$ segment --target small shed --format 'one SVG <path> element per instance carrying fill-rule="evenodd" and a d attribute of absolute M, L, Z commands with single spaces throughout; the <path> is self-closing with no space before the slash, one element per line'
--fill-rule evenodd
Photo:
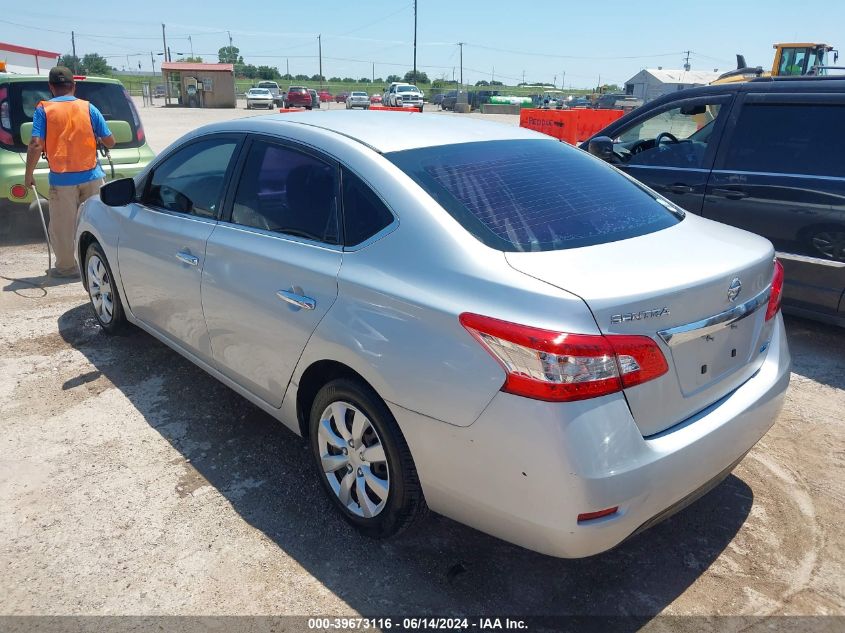
<path fill-rule="evenodd" d="M 625 83 L 625 93 L 631 95 L 648 102 L 666 94 L 691 87 L 706 85 L 718 78 L 720 73 L 716 71 L 680 70 L 658 68 L 656 69 L 644 69 L 635 75 Z"/>
<path fill-rule="evenodd" d="M 172 62 L 163 62 L 161 67 L 168 98 L 174 100 L 180 105 L 188 107 L 221 108 L 236 108 L 236 100 L 233 64 Z"/>
<path fill-rule="evenodd" d="M 22 74 L 47 75 L 51 67 L 55 66 L 60 56 L 58 52 L 52 52 L 6 43 L 0 42 L 0 62 L 5 62 L 5 71 L 11 73 Z"/>

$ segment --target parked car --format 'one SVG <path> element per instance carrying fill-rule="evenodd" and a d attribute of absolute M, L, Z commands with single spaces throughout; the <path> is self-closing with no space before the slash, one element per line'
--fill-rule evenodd
<path fill-rule="evenodd" d="M 434 96 L 431 101 L 432 105 L 437 105 L 438 107 L 441 103 L 445 93 L 439 93 L 435 95 Z"/>
<path fill-rule="evenodd" d="M 265 80 L 263 81 L 259 81 L 256 86 L 258 88 L 264 88 L 269 90 L 273 97 L 273 102 L 275 106 L 284 107 L 285 97 L 284 93 L 282 92 L 278 83 L 274 81 Z"/>
<path fill-rule="evenodd" d="M 319 95 L 315 89 L 307 89 L 311 97 L 313 107 L 320 109 L 321 105 L 321 101 Z"/>
<path fill-rule="evenodd" d="M 36 76 L 0 73 L 0 235 L 8 234 L 20 221 L 28 227 L 38 214 L 33 193 L 24 183 L 27 144 L 31 133 L 32 118 L 39 101 L 52 99 L 46 75 Z M 101 112 L 109 124 L 118 142 L 111 152 L 117 178 L 132 176 L 144 168 L 155 155 L 147 142 L 138 112 L 132 100 L 120 82 L 113 79 L 94 77 L 77 77 L 75 95 L 94 104 Z M 45 197 L 49 195 L 48 162 L 42 159 L 38 163 L 34 174 L 38 191 Z M 126 134 L 118 137 L 117 127 L 126 128 Z M 106 176 L 111 179 L 111 172 L 106 165 Z"/>
<path fill-rule="evenodd" d="M 374 104 L 382 104 L 383 100 L 382 95 L 378 94 L 375 94 L 370 97 L 370 101 L 371 105 Z"/>
<path fill-rule="evenodd" d="M 577 97 L 568 102 L 568 106 L 570 109 L 583 108 L 590 108 L 592 105 L 589 99 L 585 97 Z"/>
<path fill-rule="evenodd" d="M 346 100 L 348 96 L 348 92 L 343 92 L 336 95 L 335 95 L 334 99 L 336 103 L 345 103 Z"/>
<path fill-rule="evenodd" d="M 302 107 L 310 110 L 313 106 L 311 93 L 307 88 L 299 86 L 290 86 L 287 92 L 286 99 L 286 108 L 297 107 Z"/>
<path fill-rule="evenodd" d="M 593 157 L 539 133 L 484 121 L 437 117 L 368 117 L 338 111 L 293 118 L 272 116 L 224 121 L 188 133 L 136 178 L 112 182 L 81 206 L 76 237 L 79 262 L 97 321 L 108 334 L 134 322 L 306 438 L 316 474 L 339 514 L 373 538 L 393 535 L 432 510 L 519 545 L 556 556 L 583 557 L 607 550 L 709 490 L 734 467 L 775 421 L 790 378 L 790 357 L 779 307 L 782 276 L 766 239 L 688 213 Z"/>
<path fill-rule="evenodd" d="M 626 115 L 597 134 L 614 140 L 608 156 L 618 167 L 691 212 L 762 235 L 773 242 L 787 274 L 783 301 L 787 311 L 845 326 L 845 164 L 833 139 L 845 130 L 845 79 L 834 77 L 765 79 L 696 88 L 672 93 Z"/>
<path fill-rule="evenodd" d="M 246 103 L 246 109 L 252 109 L 258 107 L 268 109 L 274 109 L 274 97 L 268 88 L 251 88 L 245 93 Z"/>
<path fill-rule="evenodd" d="M 333 96 L 328 90 L 322 90 L 317 92 L 321 103 L 324 102 L 328 103 L 333 100 Z"/>
<path fill-rule="evenodd" d="M 423 112 L 423 97 L 421 92 L 417 87 L 410 84 L 400 83 L 394 83 L 389 86 L 383 97 L 384 104 L 390 107 L 395 107 L 412 108 Z"/>
<path fill-rule="evenodd" d="M 369 109 L 370 103 L 369 97 L 366 92 L 360 91 L 352 91 L 346 100 L 346 109 L 352 109 L 358 107 L 365 109 Z"/>
<path fill-rule="evenodd" d="M 164 85 L 157 85 L 154 90 L 153 97 L 156 98 L 164 98 L 166 95 L 166 90 Z"/>
<path fill-rule="evenodd" d="M 622 93 L 617 94 L 605 94 L 598 97 L 595 104 L 595 109 L 613 109 L 630 111 L 643 105 L 643 100 L 633 96 Z"/>
<path fill-rule="evenodd" d="M 444 94 L 440 104 L 442 110 L 454 110 L 457 99 L 458 94 L 458 90 L 451 90 Z"/>

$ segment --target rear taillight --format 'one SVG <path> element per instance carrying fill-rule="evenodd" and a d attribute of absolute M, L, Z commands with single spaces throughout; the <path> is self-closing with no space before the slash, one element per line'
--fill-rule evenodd
<path fill-rule="evenodd" d="M 774 317 L 779 311 L 781 306 L 784 278 L 784 270 L 782 265 L 778 260 L 774 260 L 774 269 L 769 300 L 767 308 L 765 320 L 767 321 Z"/>
<path fill-rule="evenodd" d="M 459 318 L 461 323 L 506 370 L 506 378 L 502 391 L 530 398 L 547 401 L 576 401 L 610 394 L 661 376 L 669 369 L 665 358 L 654 340 L 644 336 L 612 335 L 592 335 L 561 333 L 512 323 L 471 313 L 462 313 Z"/>

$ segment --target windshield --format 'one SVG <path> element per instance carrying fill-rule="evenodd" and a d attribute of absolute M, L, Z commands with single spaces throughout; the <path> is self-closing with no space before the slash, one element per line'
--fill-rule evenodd
<path fill-rule="evenodd" d="M 88 81 L 77 81 L 75 96 L 90 102 L 101 112 L 106 121 L 120 120 L 128 122 L 132 131 L 133 140 L 127 143 L 118 144 L 116 148 L 137 147 L 144 143 L 138 140 L 138 130 L 140 126 L 140 120 L 134 106 L 122 86 L 117 84 Z M 11 132 L 14 141 L 13 146 L 17 151 L 23 151 L 26 147 L 20 139 L 20 128 L 23 123 L 31 122 L 38 103 L 43 100 L 48 100 L 52 98 L 46 79 L 41 81 L 29 81 L 11 82 L 7 84 L 8 92 Z"/>
<path fill-rule="evenodd" d="M 418 88 L 417 88 L 413 86 L 400 86 L 398 87 L 397 88 L 397 92 L 419 92 Z"/>
<path fill-rule="evenodd" d="M 440 146 L 389 153 L 384 155 L 413 179 L 466 229 L 484 244 L 502 251 L 542 251 L 567 249 L 622 240 L 661 230 L 679 222 L 683 216 L 615 170 L 582 151 L 556 141 L 536 140 L 507 140 Z"/>
<path fill-rule="evenodd" d="M 266 96 L 270 94 L 269 90 L 263 89 L 251 89 L 250 91 L 249 89 L 249 94 Z"/>
<path fill-rule="evenodd" d="M 354 97 L 366 97 L 368 96 L 367 93 L 363 92 L 353 92 L 352 95 Z"/>

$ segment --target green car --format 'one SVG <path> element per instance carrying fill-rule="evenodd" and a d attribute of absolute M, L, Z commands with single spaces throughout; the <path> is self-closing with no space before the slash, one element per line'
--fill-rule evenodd
<path fill-rule="evenodd" d="M 51 99 L 46 76 L 31 76 L 0 73 L 0 236 L 8 234 L 19 221 L 37 217 L 33 192 L 24 186 L 26 151 L 31 132 L 32 117 L 38 102 Z M 146 140 L 138 112 L 128 93 L 118 80 L 98 77 L 77 77 L 75 95 L 94 104 L 102 113 L 115 137 L 116 145 L 111 151 L 115 179 L 133 176 L 146 167 L 155 155 Z M 43 198 L 49 195 L 48 173 L 49 168 L 46 160 L 40 160 L 35 173 L 37 190 Z M 106 159 L 99 156 L 108 181 L 112 178 L 111 169 Z"/>

